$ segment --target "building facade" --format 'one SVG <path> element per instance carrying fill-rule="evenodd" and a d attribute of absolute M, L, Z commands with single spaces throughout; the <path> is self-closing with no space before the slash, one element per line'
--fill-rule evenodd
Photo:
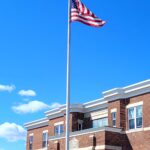
<path fill-rule="evenodd" d="M 125 87 L 121 88 L 117 88 L 107 91 L 103 92 L 103 98 L 81 104 L 72 104 L 70 111 L 70 150 L 141 150 L 150 150 L 150 79 L 142 82 Z M 45 112 L 45 118 L 24 124 L 27 130 L 27 137 L 26 150 L 65 150 L 65 122 L 66 118 L 65 111 L 65 105 L 63 105 L 58 108 Z"/>

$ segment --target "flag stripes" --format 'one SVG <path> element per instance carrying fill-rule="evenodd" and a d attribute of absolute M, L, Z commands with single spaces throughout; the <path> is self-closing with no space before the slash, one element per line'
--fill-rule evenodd
<path fill-rule="evenodd" d="M 79 0 L 71 0 L 72 4 L 71 2 L 71 21 L 78 21 L 87 25 L 92 26 L 99 27 L 103 26 L 106 22 L 97 17 L 94 13 L 93 13 Z"/>

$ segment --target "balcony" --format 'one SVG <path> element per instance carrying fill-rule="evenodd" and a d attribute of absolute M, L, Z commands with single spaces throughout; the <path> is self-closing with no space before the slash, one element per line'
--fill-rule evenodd
<path fill-rule="evenodd" d="M 106 126 L 104 127 L 96 128 L 92 128 L 79 131 L 71 132 L 70 133 L 70 149 L 73 150 L 81 150 L 86 148 L 86 150 L 99 149 L 107 149 L 120 150 L 122 149 L 122 145 L 125 139 L 125 135 L 122 129 L 118 128 L 110 127 Z M 52 147 L 55 149 L 60 150 L 64 148 L 65 146 L 65 133 L 62 133 L 64 134 L 54 136 L 50 136 L 49 139 L 50 147 Z"/>

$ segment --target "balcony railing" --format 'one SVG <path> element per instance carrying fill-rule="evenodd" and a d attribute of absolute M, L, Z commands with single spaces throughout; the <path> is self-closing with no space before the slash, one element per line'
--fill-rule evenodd
<path fill-rule="evenodd" d="M 115 132 L 120 133 L 122 132 L 122 129 L 120 128 L 106 126 L 105 127 L 93 128 L 86 129 L 78 131 L 70 132 L 70 137 L 75 137 L 76 136 L 88 134 L 93 133 L 105 131 Z M 59 135 L 51 136 L 50 135 L 49 140 L 55 140 L 65 138 L 65 132 Z"/>

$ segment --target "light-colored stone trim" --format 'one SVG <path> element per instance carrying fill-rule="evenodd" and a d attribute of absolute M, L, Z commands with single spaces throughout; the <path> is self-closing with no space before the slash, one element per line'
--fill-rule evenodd
<path fill-rule="evenodd" d="M 55 126 L 59 125 L 64 124 L 64 121 L 62 121 L 60 122 L 54 123 L 54 127 Z"/>
<path fill-rule="evenodd" d="M 117 112 L 117 108 L 113 108 L 112 110 L 111 108 L 111 113 L 116 112 Z"/>
<path fill-rule="evenodd" d="M 34 136 L 34 133 L 30 133 L 29 136 Z"/>
<path fill-rule="evenodd" d="M 129 104 L 125 107 L 128 109 L 129 108 L 138 106 L 143 105 L 143 101 L 141 101 L 136 103 L 130 104 Z"/>
<path fill-rule="evenodd" d="M 138 128 L 125 131 L 125 133 L 130 133 L 137 132 L 146 131 L 150 131 L 150 127 L 146 127 L 144 128 Z"/>
<path fill-rule="evenodd" d="M 91 138 L 95 137 L 94 136 L 94 134 L 92 134 L 88 137 Z"/>
<path fill-rule="evenodd" d="M 94 111 L 89 113 L 85 113 L 84 117 L 87 118 L 91 118 L 91 120 L 93 120 L 103 118 L 108 117 L 108 109 L 103 109 L 105 110 Z"/>
<path fill-rule="evenodd" d="M 150 127 L 146 127 L 145 126 L 144 131 L 150 131 Z"/>
<path fill-rule="evenodd" d="M 96 128 L 91 129 L 87 129 L 85 130 L 73 132 L 70 134 L 70 138 L 73 137 L 82 136 L 83 135 L 90 134 L 94 134 L 94 133 L 107 131 L 114 132 L 122 134 L 123 134 L 125 133 L 121 131 L 123 130 L 119 128 L 107 127 L 100 127 L 102 128 L 94 129 Z M 58 136 L 60 137 L 55 137 L 55 136 L 51 139 L 48 140 L 52 141 L 65 138 L 65 136 L 63 135 Z"/>
<path fill-rule="evenodd" d="M 122 147 L 121 146 L 117 146 L 105 145 L 99 145 L 94 148 L 96 150 L 102 150 L 106 149 L 115 150 L 122 150 Z M 72 150 L 93 150 L 93 147 L 94 146 L 88 146 L 90 147 L 81 148 L 69 149 Z"/>
<path fill-rule="evenodd" d="M 59 141 L 54 141 L 54 144 L 57 144 L 58 142 Z"/>
<path fill-rule="evenodd" d="M 47 133 L 48 131 L 49 130 L 44 130 L 43 133 Z"/>
<path fill-rule="evenodd" d="M 27 130 L 37 128 L 44 126 L 47 126 L 49 121 L 47 118 L 44 118 L 37 120 L 27 123 L 24 125 Z"/>
<path fill-rule="evenodd" d="M 82 104 L 84 105 L 84 108 L 88 108 L 97 106 L 98 105 L 102 105 L 107 103 L 108 102 L 103 100 L 105 99 L 102 98 L 100 99 L 99 99 Z"/>
<path fill-rule="evenodd" d="M 121 88 L 117 88 L 102 92 L 103 94 L 103 96 L 106 101 L 110 101 L 122 99 L 132 97 L 143 94 L 148 93 L 150 92 L 150 79 L 148 80 L 147 80 L 134 84 L 132 84 L 132 85 Z"/>
<path fill-rule="evenodd" d="M 47 146 L 46 148 L 36 149 L 37 150 L 48 150 Z"/>

